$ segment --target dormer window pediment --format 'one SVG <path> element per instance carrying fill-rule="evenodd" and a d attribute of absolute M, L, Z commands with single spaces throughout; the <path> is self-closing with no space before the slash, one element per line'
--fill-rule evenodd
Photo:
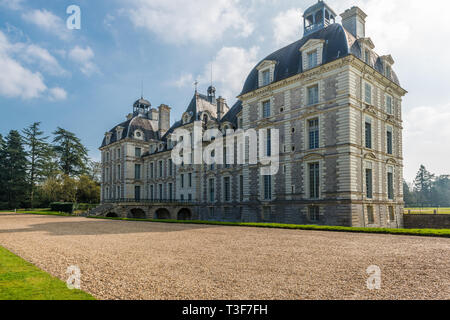
<path fill-rule="evenodd" d="M 302 54 L 303 69 L 308 70 L 313 68 L 322 64 L 323 54 L 322 56 L 323 51 L 323 47 L 326 40 L 320 39 L 310 39 L 299 49 Z"/>
<path fill-rule="evenodd" d="M 106 143 L 107 145 L 110 144 L 111 140 L 112 134 L 111 132 L 107 132 L 106 134 L 105 132 Z"/>
<path fill-rule="evenodd" d="M 274 75 L 275 69 L 277 62 L 273 60 L 265 60 L 255 68 L 258 70 L 259 76 L 258 75 L 259 81 L 259 87 L 263 87 L 268 85 L 272 83 L 274 80 Z"/>

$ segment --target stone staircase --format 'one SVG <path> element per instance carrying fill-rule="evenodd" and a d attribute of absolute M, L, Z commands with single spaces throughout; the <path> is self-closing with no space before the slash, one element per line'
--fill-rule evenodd
<path fill-rule="evenodd" d="M 112 204 L 103 204 L 88 212 L 88 215 L 93 216 L 104 216 L 112 210 L 114 209 L 114 205 Z"/>

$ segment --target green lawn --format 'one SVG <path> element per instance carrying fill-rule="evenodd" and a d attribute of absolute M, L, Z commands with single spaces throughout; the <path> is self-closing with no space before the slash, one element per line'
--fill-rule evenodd
<path fill-rule="evenodd" d="M 80 290 L 69 290 L 65 282 L 53 277 L 8 251 L 4 248 L 0 246 L 0 300 L 95 300 L 92 296 Z"/>
<path fill-rule="evenodd" d="M 450 214 L 450 208 L 405 208 L 404 212 L 405 214 L 409 214 L 409 211 L 411 211 L 411 214 L 434 214 L 434 210 L 437 210 L 437 214 Z"/>
<path fill-rule="evenodd" d="M 323 231 L 342 232 L 363 233 L 380 234 L 405 235 L 431 237 L 443 237 L 450 238 L 450 229 L 395 229 L 373 228 L 364 228 L 342 227 L 327 226 L 305 225 L 295 225 L 271 223 L 241 223 L 225 222 L 203 221 L 190 221 L 168 220 L 137 219 L 119 218 L 94 217 L 92 216 L 87 218 L 112 220 L 133 221 L 153 222 L 164 223 L 193 224 L 211 225 L 230 226 L 250 227 L 267 228 L 302 230 Z"/>

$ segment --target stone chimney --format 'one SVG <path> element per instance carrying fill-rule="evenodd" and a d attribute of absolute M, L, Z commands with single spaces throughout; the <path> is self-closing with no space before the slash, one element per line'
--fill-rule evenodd
<path fill-rule="evenodd" d="M 162 104 L 158 107 L 159 113 L 159 130 L 162 136 L 166 134 L 170 128 L 170 118 L 171 108 L 166 105 Z"/>
<path fill-rule="evenodd" d="M 218 121 L 220 121 L 224 115 L 226 103 L 226 100 L 224 98 L 220 96 L 221 97 L 217 98 L 217 117 Z"/>
<path fill-rule="evenodd" d="M 152 108 L 149 113 L 150 117 L 151 120 L 158 121 L 159 117 L 158 116 L 158 110 L 157 110 L 153 108 Z"/>
<path fill-rule="evenodd" d="M 368 16 L 358 7 L 354 6 L 350 9 L 348 9 L 343 13 L 341 14 L 342 22 L 343 27 L 358 39 L 359 38 L 365 38 L 365 20 Z"/>

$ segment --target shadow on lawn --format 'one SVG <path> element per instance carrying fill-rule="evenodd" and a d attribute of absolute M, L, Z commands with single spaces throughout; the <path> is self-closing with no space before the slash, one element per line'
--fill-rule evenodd
<path fill-rule="evenodd" d="M 59 236 L 76 235 L 105 235 L 143 233 L 161 233 L 180 232 L 190 230 L 200 229 L 217 228 L 217 226 L 178 224 L 155 223 L 145 222 L 121 221 L 86 220 L 87 221 L 50 222 L 34 224 L 30 224 L 28 228 L 0 230 L 0 234 L 20 233 L 43 232 L 53 235 Z M 30 215 L 25 215 L 19 214 L 15 216 L 25 216 L 30 217 Z M 42 217 L 47 217 L 51 218 L 51 216 L 39 216 Z"/>

